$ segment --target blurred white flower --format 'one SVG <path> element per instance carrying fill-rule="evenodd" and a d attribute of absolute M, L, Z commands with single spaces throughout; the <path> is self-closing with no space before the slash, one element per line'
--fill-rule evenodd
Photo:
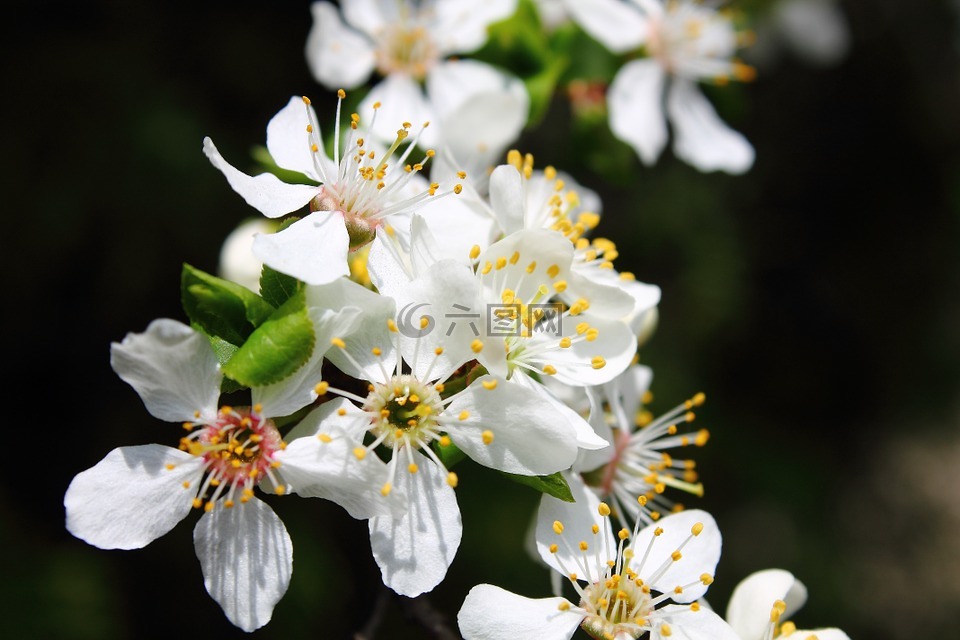
<path fill-rule="evenodd" d="M 823 640 L 849 640 L 847 634 L 837 628 L 829 628 L 810 630 L 798 630 L 793 623 L 785 620 L 799 609 L 806 602 L 807 592 L 806 587 L 789 572 L 781 569 L 768 569 L 753 573 L 735 587 L 728 604 L 726 619 L 742 640 L 770 640 L 789 637 Z"/>
<path fill-rule="evenodd" d="M 268 234 L 276 231 L 276 224 L 268 219 L 260 218 L 253 218 L 243 222 L 228 234 L 221 247 L 218 270 L 220 277 L 244 286 L 254 292 L 259 292 L 259 283 L 262 270 L 262 263 L 252 252 L 254 237 L 258 234 Z"/>

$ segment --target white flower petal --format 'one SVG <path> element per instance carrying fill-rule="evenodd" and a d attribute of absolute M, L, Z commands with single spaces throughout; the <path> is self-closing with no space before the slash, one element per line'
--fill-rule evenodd
<path fill-rule="evenodd" d="M 402 245 L 399 239 L 385 231 L 382 226 L 377 229 L 376 236 L 370 246 L 367 261 L 367 267 L 372 283 L 382 295 L 393 297 L 414 277 L 412 272 L 407 251 Z"/>
<path fill-rule="evenodd" d="M 338 350 L 330 351 L 332 338 L 346 335 L 355 328 L 361 311 L 354 306 L 335 306 L 336 312 L 327 308 L 308 307 L 308 315 L 312 322 L 315 339 L 314 347 L 309 360 L 292 374 L 279 382 L 263 387 L 252 388 L 252 397 L 254 404 L 263 404 L 264 415 L 271 418 L 289 415 L 317 399 L 315 385 L 322 380 L 322 368 L 324 355 L 329 355 Z"/>
<path fill-rule="evenodd" d="M 608 382 L 624 371 L 631 363 L 636 351 L 636 338 L 626 324 L 618 320 L 587 314 L 564 318 L 562 328 L 562 336 L 578 337 L 576 326 L 585 322 L 598 331 L 596 339 L 589 341 L 585 340 L 573 341 L 570 348 L 554 348 L 543 355 L 543 359 L 553 365 L 557 372 L 553 377 L 560 382 L 574 386 L 592 386 Z M 592 363 L 595 357 L 601 357 L 605 364 L 595 369 Z"/>
<path fill-rule="evenodd" d="M 475 461 L 485 466 L 511 473 L 526 475 L 546 475 L 568 468 L 577 456 L 576 433 L 546 400 L 530 393 L 522 387 L 491 376 L 482 376 L 455 397 L 443 414 L 458 417 L 444 425 L 454 443 Z M 493 440 L 485 445 L 482 434 L 487 431 L 493 434 Z M 462 421 L 459 417 L 465 410 L 467 415 Z M 492 388 L 483 387 L 484 383 L 496 385 Z"/>
<path fill-rule="evenodd" d="M 786 619 L 802 606 L 806 599 L 806 589 L 790 572 L 780 569 L 768 569 L 755 572 L 744 579 L 736 586 L 730 597 L 726 614 L 726 620 L 744 640 L 760 640 L 769 626 L 770 612 L 775 601 L 782 600 L 788 605 L 781 617 Z"/>
<path fill-rule="evenodd" d="M 404 122 L 410 122 L 414 127 L 413 131 L 417 131 L 424 123 L 435 120 L 433 109 L 427 101 L 419 84 L 409 76 L 401 73 L 395 73 L 386 77 L 373 87 L 361 103 L 358 112 L 362 118 L 370 118 L 374 112 L 373 105 L 378 102 L 382 104 L 377 111 L 375 122 L 370 130 L 372 135 L 383 143 L 390 144 L 396 139 L 398 131 Z M 426 127 L 418 142 L 425 147 L 436 145 L 436 137 L 431 127 Z"/>
<path fill-rule="evenodd" d="M 414 455 L 420 469 L 411 475 L 399 459 L 393 490 L 407 499 L 407 510 L 401 517 L 376 516 L 369 521 L 370 538 L 373 555 L 381 570 L 383 583 L 402 596 L 413 597 L 432 590 L 443 580 L 460 544 L 462 529 L 460 514 L 455 493 L 448 483 L 445 471 L 424 455 L 418 453 Z"/>
<path fill-rule="evenodd" d="M 564 4 L 574 21 L 590 35 L 613 53 L 622 53 L 638 47 L 646 40 L 648 28 L 648 20 L 638 11 L 627 3 L 617 0 L 566 0 Z"/>
<path fill-rule="evenodd" d="M 149 413 L 160 420 L 178 422 L 215 419 L 222 377 L 219 362 L 207 338 L 183 323 L 169 319 L 153 320 L 143 334 L 127 334 L 121 343 L 111 343 L 111 365 L 118 376 L 134 388 L 143 401 Z"/>
<path fill-rule="evenodd" d="M 516 10 L 517 0 L 487 0 L 483 2 L 463 2 L 463 0 L 437 0 L 432 7 L 435 12 L 434 20 L 429 26 L 430 35 L 435 41 L 442 55 L 454 53 L 469 53 L 481 47 L 488 40 L 488 28 L 492 23 L 510 17 Z"/>
<path fill-rule="evenodd" d="M 375 455 L 367 455 L 361 461 L 353 455 L 354 448 L 361 445 L 360 441 L 352 439 L 344 433 L 328 427 L 321 432 L 330 440 L 325 441 L 316 436 L 299 438 L 289 443 L 286 448 L 274 455 L 282 463 L 278 470 L 283 482 L 288 483 L 290 491 L 304 497 L 317 497 L 330 500 L 342 506 L 353 518 L 364 519 L 379 515 L 398 515 L 403 503 L 399 496 L 382 496 L 381 489 L 387 481 L 387 465 Z M 322 410 L 329 402 L 313 412 Z"/>
<path fill-rule="evenodd" d="M 569 503 L 545 494 L 541 498 L 537 516 L 536 533 L 537 548 L 541 558 L 546 564 L 564 576 L 571 568 L 585 565 L 592 567 L 605 566 L 605 561 L 617 558 L 617 547 L 610 532 L 606 532 L 599 511 L 600 499 L 586 486 L 578 475 L 568 473 L 564 474 L 575 502 Z M 582 553 L 577 546 L 580 541 L 588 541 L 589 549 Z M 553 527 L 556 521 L 562 524 L 562 532 L 558 535 Z M 600 533 L 594 534 L 591 527 L 595 524 L 600 526 Z M 550 548 L 553 543 L 558 545 L 557 553 L 551 553 Z M 570 544 L 563 544 L 562 536 Z"/>
<path fill-rule="evenodd" d="M 536 295 L 540 287 L 546 285 L 549 293 L 553 293 L 551 283 L 568 278 L 574 253 L 573 245 L 560 232 L 544 229 L 524 229 L 508 235 L 481 252 L 477 262 L 482 267 L 488 262 L 495 266 L 500 258 L 506 262 L 502 268 L 493 267 L 487 274 L 482 274 L 480 278 L 485 290 L 484 295 L 489 302 L 500 303 L 502 291 L 509 288 L 525 303 L 529 303 Z M 556 267 L 556 275 L 551 277 L 547 274 L 551 267 Z M 527 271 L 534 262 L 534 271 Z"/>
<path fill-rule="evenodd" d="M 720 556 L 722 540 L 717 524 L 709 513 L 699 510 L 688 510 L 667 516 L 641 530 L 631 544 L 637 558 L 642 558 L 653 540 L 648 557 L 642 567 L 634 564 L 633 568 L 653 589 L 663 592 L 672 592 L 676 586 L 684 586 L 682 594 L 672 596 L 672 601 L 683 603 L 691 602 L 703 596 L 708 588 L 700 582 L 700 576 L 706 573 L 712 576 Z M 690 535 L 692 528 L 697 522 L 704 525 L 700 534 L 689 541 L 682 549 L 682 557 L 674 562 L 671 556 Z M 653 575 L 664 565 L 670 566 L 658 580 L 652 580 Z M 653 535 L 656 529 L 662 529 L 662 534 L 658 536 Z"/>
<path fill-rule="evenodd" d="M 342 4 L 342 10 L 345 21 L 353 28 L 374 38 L 390 23 L 398 20 L 398 8 L 395 3 L 381 0 L 350 0 Z"/>
<path fill-rule="evenodd" d="M 342 212 L 316 211 L 277 233 L 255 236 L 253 252 L 263 263 L 278 271 L 313 285 L 325 284 L 349 273 L 347 258 L 349 247 L 349 238 Z"/>
<path fill-rule="evenodd" d="M 267 149 L 274 162 L 281 168 L 301 173 L 318 182 L 323 182 L 321 173 L 317 171 L 314 162 L 314 157 L 318 157 L 323 167 L 323 175 L 336 176 L 336 168 L 321 147 L 316 154 L 311 149 L 311 134 L 306 131 L 310 121 L 308 111 L 313 114 L 313 121 L 318 122 L 313 107 L 305 104 L 302 97 L 292 96 L 285 107 L 272 117 L 267 126 Z M 322 139 L 319 131 L 314 131 L 312 135 L 317 139 Z"/>
<path fill-rule="evenodd" d="M 667 112 L 673 128 L 674 138 L 673 148 L 676 156 L 702 171 L 720 170 L 733 174 L 743 173 L 752 166 L 755 154 L 754 149 L 742 134 L 730 129 L 718 116 L 712 106 L 694 82 L 676 77 L 667 93 Z"/>
<path fill-rule="evenodd" d="M 429 242 L 429 255 L 435 261 L 446 259 L 453 260 L 466 264 L 473 246 L 477 245 L 483 248 L 492 243 L 496 230 L 496 225 L 485 204 L 467 195 L 466 190 L 462 194 L 441 199 L 429 198 L 420 208 L 411 225 L 411 251 L 415 252 Z M 417 263 L 416 272 L 422 274 L 425 262 L 422 250 L 420 256 L 414 255 Z M 416 221 L 417 216 L 425 223 L 421 228 Z M 424 229 L 432 240 L 428 240 L 422 232 Z"/>
<path fill-rule="evenodd" d="M 622 318 L 629 315 L 633 310 L 636 304 L 635 298 L 623 287 L 619 285 L 619 279 L 612 269 L 601 268 L 575 261 L 567 280 L 568 285 L 562 297 L 571 304 L 581 298 L 589 300 L 591 313 L 611 318 Z M 609 272 L 615 279 L 607 279 L 601 272 Z"/>
<path fill-rule="evenodd" d="M 606 447 L 593 450 L 582 449 L 572 469 L 577 473 L 594 470 L 610 462 L 615 452 L 613 447 L 614 439 L 614 431 L 607 422 L 602 402 L 603 398 L 598 387 L 577 388 L 589 399 L 589 416 L 588 421 L 598 436 L 608 443 Z"/>
<path fill-rule="evenodd" d="M 203 150 L 212 164 L 223 173 L 231 187 L 250 205 L 269 218 L 276 218 L 301 209 L 319 192 L 319 188 L 301 184 L 287 184 L 271 173 L 263 173 L 256 176 L 249 176 L 226 162 L 209 137 L 205 137 L 203 144 Z"/>
<path fill-rule="evenodd" d="M 569 611 L 560 611 L 559 606 L 567 600 L 559 597 L 538 599 L 530 599 L 489 584 L 480 584 L 470 590 L 458 614 L 458 626 L 465 640 L 513 640 L 529 638 L 539 640 L 570 640 L 583 619 L 583 614 Z"/>
<path fill-rule="evenodd" d="M 276 230 L 276 222 L 261 217 L 255 217 L 247 220 L 238 225 L 226 238 L 221 247 L 218 265 L 218 276 L 241 285 L 255 292 L 260 292 L 259 283 L 262 270 L 262 263 L 253 256 L 252 251 L 253 236 L 259 233 L 270 233 Z"/>
<path fill-rule="evenodd" d="M 629 367 L 621 374 L 608 383 L 602 385 L 602 392 L 610 407 L 611 412 L 617 417 L 620 428 L 632 430 L 635 417 L 642 407 L 642 397 L 649 389 L 653 375 L 652 369 L 643 365 L 636 364 Z"/>
<path fill-rule="evenodd" d="M 552 404 L 554 408 L 575 430 L 578 446 L 582 449 L 593 450 L 602 449 L 608 447 L 609 443 L 597 434 L 585 418 L 556 398 L 544 385 L 537 382 L 528 376 L 520 374 L 512 376 L 510 383 L 520 384 Z"/>
<path fill-rule="evenodd" d="M 516 168 L 508 164 L 504 164 L 495 168 L 490 177 L 489 186 L 489 194 L 491 207 L 505 235 L 509 235 L 524 228 L 525 199 L 524 194 L 523 178 Z"/>
<path fill-rule="evenodd" d="M 443 378 L 475 355 L 470 348 L 472 341 L 484 331 L 484 307 L 479 298 L 477 281 L 470 268 L 460 262 L 444 260 L 437 263 L 397 293 L 397 325 L 401 334 L 400 343 L 403 357 L 417 377 L 433 379 Z M 429 318 L 426 328 L 420 329 L 422 316 Z M 438 357 L 434 352 L 439 346 L 444 350 Z"/>
<path fill-rule="evenodd" d="M 287 590 L 292 572 L 292 542 L 281 520 L 268 505 L 258 499 L 254 498 L 228 509 L 219 503 L 199 520 L 194 530 L 194 543 L 197 556 L 200 561 L 206 590 L 220 605 L 230 622 L 249 633 L 270 621 L 274 607 Z"/>
<path fill-rule="evenodd" d="M 329 2 L 314 2 L 311 6 L 313 25 L 308 35 L 305 52 L 307 61 L 314 78 L 328 89 L 333 90 L 354 88 L 365 82 L 375 67 L 375 56 L 373 44 L 369 39 L 345 26 L 341 20 L 337 8 Z"/>
<path fill-rule="evenodd" d="M 741 638 L 726 622 L 715 613 L 706 607 L 701 607 L 699 611 L 694 612 L 687 606 L 671 605 L 666 606 L 659 610 L 649 640 L 675 640 L 679 638 L 683 640 L 749 640 L 745 637 Z M 659 632 L 662 623 L 667 623 L 671 630 L 671 635 L 667 636 Z M 798 636 L 798 639 L 805 636 Z"/>
<path fill-rule="evenodd" d="M 663 97 L 666 74 L 656 59 L 642 59 L 626 63 L 617 73 L 608 89 L 609 124 L 614 135 L 634 148 L 645 165 L 652 165 L 657 161 L 667 141 L 667 130 L 663 107 Z"/>
<path fill-rule="evenodd" d="M 795 635 L 797 638 L 806 639 L 814 636 L 817 640 L 850 640 L 849 636 L 841 630 L 836 628 L 821 628 L 823 629 L 805 630 L 797 629 L 790 635 Z"/>
<path fill-rule="evenodd" d="M 114 449 L 93 467 L 77 475 L 70 484 L 64 498 L 67 529 L 75 536 L 97 547 L 105 549 L 134 549 L 143 547 L 169 531 L 189 513 L 197 487 L 193 485 L 202 475 L 202 459 L 169 447 L 153 444 Z M 183 487 L 184 482 L 192 483 L 190 488 Z M 175 465 L 171 470 L 166 465 Z"/>
<path fill-rule="evenodd" d="M 308 307 L 332 309 L 351 307 L 361 311 L 347 326 L 340 324 L 335 327 L 339 333 L 332 333 L 323 337 L 325 350 L 330 344 L 331 337 L 339 337 L 345 340 L 345 349 L 333 347 L 326 351 L 326 358 L 342 371 L 357 379 L 383 381 L 383 370 L 391 371 L 396 362 L 395 341 L 387 328 L 387 320 L 396 317 L 396 307 L 393 299 L 376 293 L 346 278 L 342 278 L 318 287 L 307 287 L 306 294 Z M 374 347 L 382 353 L 379 357 L 373 354 Z"/>

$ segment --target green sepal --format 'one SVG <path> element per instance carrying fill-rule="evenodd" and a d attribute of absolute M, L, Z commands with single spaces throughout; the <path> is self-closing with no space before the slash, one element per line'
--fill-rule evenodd
<path fill-rule="evenodd" d="M 315 333 L 305 305 L 304 293 L 300 292 L 293 296 L 254 331 L 223 368 L 224 374 L 246 386 L 265 386 L 279 382 L 297 371 L 309 358 L 315 345 Z"/>
<path fill-rule="evenodd" d="M 206 334 L 217 337 L 231 344 L 239 346 L 250 336 L 252 332 L 274 312 L 274 307 L 262 299 L 259 295 L 240 285 L 209 274 L 184 263 L 181 275 L 181 301 L 187 317 Z"/>
<path fill-rule="evenodd" d="M 530 487 L 534 489 L 563 501 L 571 503 L 576 502 L 568 485 L 560 472 L 542 476 L 529 476 L 500 472 L 504 476 L 516 482 Z"/>

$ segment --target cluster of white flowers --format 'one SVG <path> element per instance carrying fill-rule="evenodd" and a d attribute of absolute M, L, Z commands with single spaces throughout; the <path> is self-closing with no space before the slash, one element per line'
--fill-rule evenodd
<path fill-rule="evenodd" d="M 325 139 L 312 100 L 294 95 L 268 123 L 266 147 L 277 167 L 301 176 L 291 184 L 269 171 L 251 177 L 226 161 L 208 137 L 202 150 L 240 196 L 269 220 L 224 249 L 224 276 L 185 287 L 185 296 L 204 296 L 202 306 L 186 306 L 191 325 L 163 318 L 112 346 L 111 365 L 157 419 L 183 424 L 179 446 L 120 447 L 75 478 L 65 494 L 68 530 L 100 549 L 139 549 L 170 530 L 194 508 L 202 511 L 193 534 L 207 589 L 233 624 L 249 632 L 267 623 L 292 576 L 292 543 L 282 522 L 254 490 L 329 499 L 369 525 L 371 552 L 389 589 L 413 598 L 441 584 L 462 542 L 455 465 L 463 455 L 492 470 L 525 477 L 544 492 L 534 526 L 537 558 L 557 572 L 554 597 L 533 601 L 484 583 L 469 592 L 457 619 L 467 639 L 570 638 L 578 627 L 597 639 L 659 637 L 766 639 L 793 634 L 827 640 L 847 637 L 837 629 L 800 632 L 781 619 L 800 604 L 806 591 L 788 572 L 773 570 L 752 576 L 738 588 L 725 621 L 702 600 L 722 550 L 718 526 L 706 511 L 684 509 L 669 492 L 703 495 L 694 460 L 682 449 L 705 445 L 709 432 L 689 427 L 705 397 L 700 392 L 656 419 L 644 409 L 653 372 L 638 362 L 638 350 L 656 323 L 660 289 L 616 268 L 617 245 L 598 234 L 601 198 L 552 166 L 536 167 L 532 156 L 508 149 L 526 124 L 529 99 L 520 79 L 480 61 L 448 58 L 480 49 L 493 22 L 512 16 L 517 2 L 347 0 L 315 3 L 306 57 L 319 83 L 338 91 L 332 137 Z M 609 87 L 610 127 L 649 164 L 661 153 L 671 121 L 676 155 L 704 170 L 746 171 L 753 159 L 752 146 L 722 123 L 697 88 L 696 80 L 748 79 L 753 70 L 732 59 L 738 38 L 730 20 L 708 6 L 686 1 L 565 0 L 554 5 L 615 53 L 645 48 L 649 56 L 626 62 Z M 363 84 L 375 69 L 382 77 L 350 116 L 342 113 L 346 91 Z M 245 406 L 228 406 L 220 392 L 245 393 Z M 241 308 L 215 306 L 218 294 Z"/>

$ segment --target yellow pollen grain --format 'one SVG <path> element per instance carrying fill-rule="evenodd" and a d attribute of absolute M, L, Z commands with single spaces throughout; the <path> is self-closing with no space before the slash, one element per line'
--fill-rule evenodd
<path fill-rule="evenodd" d="M 478 339 L 474 339 L 470 344 L 471 350 L 475 353 L 480 353 L 484 346 L 482 341 Z"/>
<path fill-rule="evenodd" d="M 553 264 L 547 268 L 546 274 L 547 272 L 548 277 L 552 278 L 556 278 L 559 274 L 560 270 L 559 265 Z"/>
<path fill-rule="evenodd" d="M 458 486 L 458 477 L 456 473 L 452 472 L 448 472 L 447 477 L 447 483 L 450 487 L 455 488 Z"/>
<path fill-rule="evenodd" d="M 497 379 L 486 380 L 482 381 L 482 386 L 488 390 L 492 390 L 496 388 L 497 384 Z"/>
<path fill-rule="evenodd" d="M 208 501 L 204 506 L 204 511 L 209 513 L 210 512 L 214 509 L 215 503 L 212 501 Z"/>
<path fill-rule="evenodd" d="M 669 624 L 663 623 L 660 628 L 660 635 L 668 637 L 672 635 L 672 630 Z"/>
<path fill-rule="evenodd" d="M 441 447 L 449 447 L 452 443 L 451 439 L 447 435 L 443 435 L 439 440 L 439 443 Z"/>
<path fill-rule="evenodd" d="M 353 454 L 358 460 L 362 460 L 366 457 L 367 453 L 366 449 L 362 447 L 355 447 L 353 450 Z"/>
<path fill-rule="evenodd" d="M 557 373 L 557 369 L 552 365 L 548 364 L 544 366 L 542 370 L 544 374 L 549 375 L 554 375 Z"/>
<path fill-rule="evenodd" d="M 412 474 L 414 474 L 418 472 L 419 468 L 417 464 L 415 463 L 410 463 L 408 466 L 408 472 Z"/>
<path fill-rule="evenodd" d="M 331 345 L 335 346 L 341 349 L 345 349 L 345 342 L 341 339 L 337 337 L 331 339 Z"/>
<path fill-rule="evenodd" d="M 553 525 L 552 526 L 553 531 L 558 535 L 562 534 L 564 528 L 563 524 L 559 521 L 554 521 Z"/>
<path fill-rule="evenodd" d="M 470 415 L 470 413 L 466 410 L 464 410 L 459 413 L 458 418 L 459 420 L 463 421 L 468 419 Z"/>
<path fill-rule="evenodd" d="M 579 545 L 580 550 L 586 552 L 589 548 L 589 544 L 585 541 L 580 541 L 578 547 Z"/>
<path fill-rule="evenodd" d="M 385 497 L 389 495 L 392 489 L 392 484 L 388 482 L 387 481 L 382 487 L 380 491 L 381 495 Z"/>
<path fill-rule="evenodd" d="M 598 512 L 602 517 L 606 517 L 611 514 L 611 510 L 608 504 L 602 501 L 598 507 Z"/>
<path fill-rule="evenodd" d="M 604 358 L 600 356 L 596 356 L 591 359 L 591 365 L 593 369 L 597 370 L 602 368 L 607 364 Z"/>
<path fill-rule="evenodd" d="M 571 605 L 568 601 L 563 601 L 558 604 L 558 609 L 561 611 L 567 611 L 569 610 Z"/>
<path fill-rule="evenodd" d="M 476 260 L 480 253 L 481 249 L 479 245 L 472 245 L 474 246 L 470 249 L 469 256 L 471 260 Z"/>
<path fill-rule="evenodd" d="M 490 445 L 494 440 L 494 436 L 493 432 L 489 430 L 484 430 L 481 435 L 482 441 L 484 445 Z"/>
<path fill-rule="evenodd" d="M 372 347 L 371 352 L 374 356 L 378 356 L 382 355 L 382 350 L 378 347 Z"/>
<path fill-rule="evenodd" d="M 704 527 L 703 523 L 697 522 L 691 529 L 692 535 L 697 536 L 703 531 Z"/>
<path fill-rule="evenodd" d="M 311 101 L 308 97 L 304 96 L 302 96 L 302 99 L 305 105 L 311 105 Z"/>
<path fill-rule="evenodd" d="M 682 553 L 678 550 L 674 551 L 671 555 L 671 557 L 674 562 L 679 561 L 682 557 Z"/>
<path fill-rule="evenodd" d="M 618 532 L 618 538 L 621 540 L 627 540 L 630 534 L 630 533 L 629 529 L 623 528 Z"/>
<path fill-rule="evenodd" d="M 314 387 L 314 391 L 318 396 L 322 396 L 327 393 L 329 387 L 329 383 L 325 381 L 321 381 Z"/>

